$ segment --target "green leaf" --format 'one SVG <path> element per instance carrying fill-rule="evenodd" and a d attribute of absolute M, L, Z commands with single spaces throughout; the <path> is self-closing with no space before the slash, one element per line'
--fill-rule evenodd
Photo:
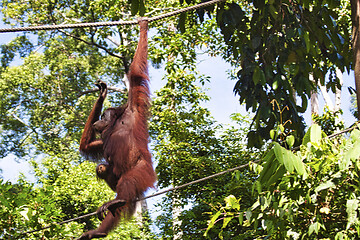
<path fill-rule="evenodd" d="M 360 143 L 360 131 L 357 129 L 356 129 L 352 131 L 350 135 L 351 138 L 353 143 L 357 145 L 353 147 L 359 147 Z"/>
<path fill-rule="evenodd" d="M 272 86 L 273 89 L 276 90 L 278 89 L 279 83 L 277 79 L 278 78 L 275 78 L 273 83 Z"/>
<path fill-rule="evenodd" d="M 255 184 L 254 182 L 257 191 L 258 193 L 262 192 L 262 186 L 260 182 L 261 181 L 255 181 Z"/>
<path fill-rule="evenodd" d="M 347 234 L 345 234 L 342 232 L 338 232 L 335 236 L 335 240 L 341 240 L 348 239 L 346 235 Z"/>
<path fill-rule="evenodd" d="M 348 220 L 347 224 L 346 229 L 348 229 L 352 226 L 350 225 L 357 224 L 359 221 L 357 215 L 357 211 L 359 204 L 359 200 L 355 199 L 348 199 L 346 203 L 347 220 Z"/>
<path fill-rule="evenodd" d="M 293 160 L 291 157 L 291 152 L 280 146 L 280 144 L 275 142 L 274 145 L 274 150 L 276 157 L 276 158 L 280 163 L 284 165 L 288 172 L 289 171 L 291 174 L 294 170 Z"/>
<path fill-rule="evenodd" d="M 271 129 L 270 132 L 270 136 L 272 140 L 275 140 L 275 135 L 276 131 L 273 129 Z"/>
<path fill-rule="evenodd" d="M 305 32 L 303 36 L 305 42 L 306 48 L 306 52 L 309 53 L 311 48 L 311 46 L 309 34 L 308 32 Z"/>
<path fill-rule="evenodd" d="M 238 217 L 239 223 L 241 226 L 243 223 L 243 214 L 241 211 Z"/>
<path fill-rule="evenodd" d="M 302 176 L 306 174 L 306 170 L 304 164 L 300 158 L 296 155 L 291 152 L 291 151 L 284 148 L 277 143 L 274 143 L 274 150 L 276 158 L 279 162 L 281 164 L 285 166 L 286 170 L 290 172 L 292 174 L 295 169 L 298 174 Z"/>
<path fill-rule="evenodd" d="M 281 124 L 280 123 L 279 128 L 280 132 L 283 133 L 284 133 L 285 129 L 285 127 Z"/>
<path fill-rule="evenodd" d="M 321 183 L 320 185 L 315 188 L 315 192 L 319 192 L 326 189 L 330 188 L 334 188 L 335 186 L 335 184 L 330 180 L 324 183 Z"/>
<path fill-rule="evenodd" d="M 140 4 L 140 0 L 133 0 L 131 3 L 131 13 L 132 15 L 136 15 L 139 10 Z"/>
<path fill-rule="evenodd" d="M 267 183 L 271 177 L 272 176 L 276 173 L 276 171 L 281 165 L 276 161 L 270 161 L 268 165 L 267 166 L 266 171 L 263 171 L 260 173 L 259 180 L 260 183 L 265 186 L 269 185 L 271 184 L 267 184 Z"/>
<path fill-rule="evenodd" d="M 311 224 L 309 228 L 308 233 L 309 237 L 314 231 L 317 235 L 320 229 L 321 225 L 319 222 L 315 222 Z"/>
<path fill-rule="evenodd" d="M 255 210 L 256 208 L 260 206 L 260 203 L 258 199 L 251 207 L 251 209 L 250 207 L 251 211 Z"/>
<path fill-rule="evenodd" d="M 295 137 L 292 135 L 290 135 L 286 137 L 286 142 L 290 149 L 294 144 L 295 142 Z"/>
<path fill-rule="evenodd" d="M 144 16 L 146 10 L 144 0 L 139 0 L 139 14 L 140 16 Z"/>
<path fill-rule="evenodd" d="M 269 11 L 271 15 L 274 19 L 277 19 L 278 15 L 276 8 L 275 9 L 274 5 L 270 4 L 272 5 L 269 5 Z"/>
<path fill-rule="evenodd" d="M 265 83 L 265 75 L 261 68 L 258 66 L 256 66 L 254 70 L 252 79 L 255 85 L 256 85 L 260 82 L 261 83 Z"/>
<path fill-rule="evenodd" d="M 241 175 L 240 171 L 235 171 L 234 175 L 236 180 L 240 180 Z"/>
<path fill-rule="evenodd" d="M 252 214 L 252 213 L 250 209 L 247 210 L 245 216 L 246 214 L 246 218 L 249 222 L 251 220 Z"/>
<path fill-rule="evenodd" d="M 284 176 L 284 175 L 286 172 L 286 170 L 284 166 L 283 165 L 279 165 L 281 166 L 278 166 L 274 174 L 270 177 L 266 183 L 266 187 L 267 185 L 268 187 L 277 181 L 280 177 Z"/>
<path fill-rule="evenodd" d="M 219 211 L 215 213 L 212 217 L 204 234 L 204 236 L 207 236 L 208 231 L 214 226 L 216 221 L 219 217 L 221 215 L 221 211 Z"/>
<path fill-rule="evenodd" d="M 351 164 L 351 160 L 355 161 L 356 160 L 360 158 L 360 150 L 359 152 L 360 146 L 360 131 L 356 129 L 357 130 L 353 130 L 350 136 L 352 141 L 352 146 L 348 147 L 344 152 L 344 156 L 339 166 L 341 171 L 342 170 L 348 169 Z"/>
<path fill-rule="evenodd" d="M 250 131 L 247 136 L 248 138 L 248 147 L 256 147 L 258 148 L 262 146 L 262 140 L 261 136 L 254 131 Z"/>
<path fill-rule="evenodd" d="M 320 126 L 316 124 L 313 124 L 306 133 L 303 139 L 303 140 L 302 144 L 305 145 L 310 142 L 315 143 L 319 143 L 322 137 L 322 132 Z"/>
<path fill-rule="evenodd" d="M 263 159 L 264 162 L 265 160 L 265 163 L 258 179 L 260 183 L 264 185 L 265 181 L 267 181 L 274 172 L 278 164 L 278 163 L 274 161 L 275 159 L 275 154 L 273 149 L 270 149 Z"/>
<path fill-rule="evenodd" d="M 225 198 L 226 206 L 226 208 L 230 209 L 234 209 L 238 210 L 240 209 L 240 205 L 238 200 L 237 200 L 235 196 L 231 195 L 230 195 Z"/>
<path fill-rule="evenodd" d="M 308 105 L 308 101 L 306 95 L 304 94 L 302 95 L 301 96 L 301 107 L 297 109 L 299 110 L 297 111 L 304 113 L 306 110 Z"/>
<path fill-rule="evenodd" d="M 181 13 L 179 17 L 178 26 L 178 27 L 183 34 L 185 31 L 185 26 L 187 15 L 186 13 Z"/>
<path fill-rule="evenodd" d="M 349 167 L 351 160 L 356 160 L 360 158 L 360 152 L 359 148 L 353 147 L 352 147 L 345 152 L 343 161 L 345 162 L 342 165 L 344 166 L 342 170 L 347 169 Z"/>
<path fill-rule="evenodd" d="M 233 216 L 229 216 L 225 217 L 223 221 L 223 224 L 222 228 L 226 228 L 226 227 L 228 224 L 233 218 Z"/>

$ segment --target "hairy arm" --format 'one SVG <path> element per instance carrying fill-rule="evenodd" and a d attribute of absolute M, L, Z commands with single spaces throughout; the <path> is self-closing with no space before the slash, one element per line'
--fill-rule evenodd
<path fill-rule="evenodd" d="M 134 110 L 136 107 L 138 111 L 144 113 L 144 109 L 148 109 L 149 101 L 149 87 L 148 64 L 147 60 L 148 52 L 148 39 L 147 35 L 148 29 L 148 20 L 144 19 L 139 21 L 140 29 L 140 35 L 138 45 L 132 62 L 128 74 L 128 78 L 130 83 L 129 96 L 128 100 L 130 109 Z"/>
<path fill-rule="evenodd" d="M 107 94 L 107 87 L 105 83 L 100 81 L 97 85 L 100 90 L 100 94 L 97 100 L 94 105 L 85 125 L 83 133 L 80 142 L 80 151 L 83 155 L 88 156 L 95 159 L 101 158 L 103 151 L 103 141 L 100 139 L 96 139 L 96 133 L 93 124 L 98 121 L 100 116 L 103 104 Z"/>

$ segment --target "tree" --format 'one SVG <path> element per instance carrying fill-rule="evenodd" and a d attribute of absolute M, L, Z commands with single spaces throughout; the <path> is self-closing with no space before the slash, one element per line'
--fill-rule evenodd
<path fill-rule="evenodd" d="M 335 92 L 339 86 L 338 79 L 335 74 L 325 85 L 325 75 L 330 71 L 335 71 L 335 66 L 342 71 L 350 70 L 352 61 L 350 49 L 350 23 L 343 13 L 343 8 L 350 7 L 339 1 L 301 2 L 273 0 L 275 1 L 249 1 L 241 4 L 233 3 L 221 3 L 217 11 L 217 23 L 224 37 L 225 45 L 219 41 L 217 33 L 213 30 L 214 39 L 204 39 L 212 53 L 224 52 L 223 56 L 236 67 L 240 69 L 236 75 L 239 79 L 234 90 L 240 97 L 240 102 L 245 104 L 247 109 L 255 112 L 253 131 L 249 132 L 249 146 L 261 146 L 264 140 L 270 139 L 269 132 L 280 118 L 272 109 L 270 103 L 274 98 L 282 107 L 287 106 L 290 110 L 284 113 L 284 118 L 292 120 L 292 124 L 287 125 L 286 129 L 299 139 L 303 136 L 305 126 L 301 114 L 306 109 L 311 90 L 317 86 L 317 82 Z M 78 3 L 78 6 L 64 0 L 63 4 L 47 2 L 45 7 L 49 10 L 32 11 L 28 9 L 18 8 L 8 2 L 4 2 L 3 6 L 8 9 L 5 13 L 6 18 L 16 18 L 21 22 L 34 23 L 33 19 L 37 19 L 37 24 L 62 23 L 76 20 L 87 21 L 119 20 L 119 14 L 114 14 L 115 9 L 124 13 L 131 10 L 133 14 L 138 12 L 145 14 L 143 1 L 135 1 L 130 4 L 119 1 L 114 6 L 107 2 Z M 100 29 L 90 29 L 60 30 L 59 33 L 69 39 L 75 40 L 98 52 L 99 57 L 106 53 L 117 57 L 116 63 L 121 63 L 126 71 L 128 65 L 129 53 L 127 41 L 131 38 L 131 32 L 120 31 L 120 27 L 114 28 L 105 27 Z M 179 29 L 184 32 L 200 19 L 206 26 L 209 20 L 204 18 L 205 10 L 197 11 L 197 16 L 189 14 L 183 14 L 179 19 Z M 150 55 L 155 64 L 160 64 L 165 58 L 155 52 Z M 12 56 L 11 52 L 20 48 L 8 45 L 9 52 L 3 61 L 7 62 Z M 33 1 L 33 9 L 39 9 L 44 7 L 43 2 Z M 39 43 L 48 41 L 48 33 L 42 33 Z M 31 48 L 31 44 L 26 44 L 27 48 L 21 51 L 26 53 L 26 49 Z M 301 98 L 301 103 L 297 104 L 296 97 Z M 314 76 L 315 84 L 310 80 L 310 76 Z M 114 37 L 119 37 L 120 41 L 114 41 Z M 29 18 L 19 17 L 29 14 Z M 25 39 L 20 43 L 28 43 Z M 194 46 L 202 43 L 196 42 Z M 85 11 L 90 8 L 90 13 Z M 146 10 L 151 11 L 150 7 Z"/>
<path fill-rule="evenodd" d="M 275 99 L 282 107 L 287 106 L 290 110 L 283 113 L 282 118 L 291 120 L 292 123 L 284 127 L 296 137 L 296 145 L 304 134 L 304 124 L 301 115 L 307 108 L 307 101 L 318 82 L 334 91 L 338 85 L 337 77 L 330 78 L 325 85 L 325 75 L 330 71 L 334 71 L 337 66 L 341 71 L 350 70 L 351 62 L 349 22 L 338 10 L 344 7 L 340 1 L 247 1 L 242 4 L 232 3 L 220 10 L 218 21 L 227 47 L 226 58 L 233 62 L 234 66 L 240 69 L 235 76 L 238 80 L 234 90 L 240 97 L 240 102 L 245 104 L 247 109 L 251 109 L 256 114 L 254 118 L 254 130 L 249 132 L 249 146 L 258 146 L 262 144 L 262 140 L 270 139 L 269 133 L 279 120 L 280 116 L 272 110 L 271 101 Z M 315 80 L 315 86 L 311 79 L 310 75 Z M 302 100 L 297 104 L 297 98 Z"/>
<path fill-rule="evenodd" d="M 78 236 L 86 229 L 91 228 L 98 224 L 98 220 L 94 218 L 86 218 L 60 225 L 54 223 L 73 218 L 95 211 L 104 200 L 113 198 L 113 192 L 109 189 L 104 182 L 97 181 L 94 169 L 96 164 L 88 162 L 79 163 L 79 154 L 71 150 L 68 152 L 63 152 L 59 153 L 55 156 L 49 156 L 43 159 L 41 163 L 33 162 L 37 183 L 29 183 L 22 177 L 17 184 L 13 184 L 0 180 L 1 195 L 0 200 L 2 207 L 1 212 L 3 217 L 0 221 L 0 227 L 4 230 L 1 237 L 5 239 L 18 239 L 22 238 L 31 239 L 70 239 Z M 109 239 L 153 239 L 145 222 L 141 228 L 135 221 L 131 221 L 125 224 L 121 224 L 118 229 L 107 238 Z M 33 230 L 40 230 L 33 233 L 22 234 Z M 41 228 L 51 225 L 49 229 L 41 230 Z"/>
<path fill-rule="evenodd" d="M 351 8 L 352 30 L 352 44 L 354 55 L 354 66 L 355 84 L 356 88 L 357 104 L 357 118 L 360 119 L 360 39 L 359 35 L 360 27 L 360 5 L 359 1 L 353 0 L 351 0 Z"/>
<path fill-rule="evenodd" d="M 217 143 L 217 141 L 214 137 L 215 130 L 213 121 L 210 117 L 209 111 L 200 106 L 202 101 L 208 100 L 208 98 L 200 89 L 196 84 L 204 84 L 208 79 L 204 76 L 196 73 L 195 49 L 193 47 L 194 40 L 191 39 L 192 34 L 181 34 L 172 32 L 163 38 L 158 37 L 158 42 L 160 46 L 164 46 L 167 55 L 172 56 L 165 66 L 167 82 L 163 88 L 155 94 L 157 95 L 153 102 L 153 115 L 150 130 L 151 135 L 154 140 L 154 156 L 157 161 L 158 183 L 159 187 L 177 186 L 216 171 L 217 165 L 213 163 L 216 157 L 216 153 L 209 154 Z M 165 211 L 160 221 L 160 225 L 165 237 L 176 236 L 176 232 L 185 231 L 180 225 L 181 230 L 172 227 L 175 220 L 172 215 L 176 209 L 180 209 L 193 199 L 199 198 L 195 193 L 199 191 L 200 186 L 190 186 L 187 190 L 170 193 L 162 209 L 170 209 L 170 211 Z M 166 48 L 170 42 L 182 42 L 185 44 L 177 44 L 177 48 Z M 199 31 L 195 24 L 192 31 Z M 197 42 L 203 39 L 196 39 Z M 186 237 L 185 233 L 182 237 Z"/>
<path fill-rule="evenodd" d="M 260 147 L 276 133 L 282 136 L 278 141 L 284 146 L 290 146 L 291 139 L 299 146 L 302 141 L 305 127 L 301 114 L 306 108 L 310 94 L 319 84 L 335 91 L 339 84 L 336 76 L 325 80 L 326 73 L 335 71 L 336 67 L 343 71 L 351 69 L 353 61 L 350 49 L 350 20 L 341 12 L 349 6 L 340 1 L 253 0 L 226 3 L 170 18 L 165 22 L 152 22 L 149 56 L 153 66 L 160 67 L 165 65 L 167 83 L 154 102 L 151 134 L 154 141 L 154 154 L 158 162 L 159 184 L 163 187 L 180 184 L 247 162 L 259 153 L 251 148 L 245 148 L 242 133 L 248 134 L 248 147 Z M 94 100 L 93 83 L 99 78 L 108 83 L 115 90 L 106 105 L 119 105 L 123 98 L 124 74 L 128 67 L 138 38 L 137 27 L 129 26 L 71 29 L 51 31 L 40 31 L 33 34 L 23 34 L 2 47 L 0 78 L 0 96 L 1 156 L 13 153 L 20 157 L 50 158 L 54 161 L 73 158 L 74 162 L 65 161 L 56 168 L 47 163 L 47 169 L 51 169 L 49 186 L 62 186 L 68 183 L 66 176 L 59 171 L 65 168 L 68 172 L 83 161 L 74 155 L 83 125 Z M 6 22 L 21 25 L 30 25 L 110 21 L 132 18 L 130 14 L 154 15 L 196 3 L 192 1 L 171 2 L 167 1 L 113 1 L 104 0 L 92 1 L 46 1 L 30 0 L 29 7 L 18 1 L 5 1 L 1 4 Z M 217 132 L 222 130 L 210 117 L 210 113 L 199 104 L 208 97 L 199 90 L 198 85 L 206 82 L 207 78 L 196 72 L 196 56 L 204 52 L 222 56 L 233 65 L 236 72 L 232 77 L 238 80 L 234 90 L 248 109 L 256 113 L 250 131 L 231 129 L 224 135 Z M 191 202 L 192 208 L 181 213 L 181 230 L 187 233 L 195 233 L 200 239 L 207 224 L 202 216 L 227 195 L 237 196 L 235 202 L 233 197 L 226 198 L 229 204 L 240 202 L 246 209 L 252 202 L 250 183 L 256 179 L 255 173 L 244 170 L 233 175 L 196 185 L 172 195 L 168 199 L 180 199 L 183 205 Z M 67 189 L 71 194 L 58 190 L 73 202 L 62 202 L 63 207 L 75 215 L 88 209 L 83 207 L 83 202 L 74 201 L 73 189 Z M 237 224 L 227 221 L 226 226 L 232 228 L 228 235 L 240 234 L 251 236 L 259 233 L 248 229 L 240 229 Z M 11 65 L 18 53 L 23 59 L 23 63 L 18 66 Z M 216 230 L 207 232 L 215 237 L 223 230 L 215 225 Z M 161 223 L 165 231 L 169 218 L 165 214 Z M 285 173 L 284 166 L 274 165 L 278 167 L 277 174 Z M 89 200 L 95 208 L 96 199 L 87 194 Z M 164 236 L 172 236 L 172 232 L 164 232 Z M 315 84 L 309 80 L 311 75 L 315 79 Z M 274 109 L 275 101 L 280 106 Z M 278 151 L 284 150 L 277 144 Z"/>
<path fill-rule="evenodd" d="M 1 106 L 3 133 L 2 143 L 5 148 L 3 156 L 14 152 L 18 157 L 39 155 L 44 160 L 45 167 L 35 165 L 41 184 L 58 187 L 59 195 L 58 205 L 68 217 L 89 211 L 97 204 L 97 200 L 86 193 L 84 199 L 77 199 L 83 186 L 74 186 L 73 182 L 83 180 L 79 179 L 74 180 L 66 174 L 73 170 L 80 175 L 75 166 L 83 161 L 73 155 L 77 150 L 77 144 L 84 123 L 95 96 L 88 94 L 94 87 L 90 84 L 98 78 L 108 82 L 110 86 L 122 83 L 123 75 L 122 70 L 126 70 L 134 50 L 135 42 L 138 36 L 136 28 L 124 27 L 117 28 L 83 29 L 37 33 L 36 43 L 25 45 L 32 38 L 27 35 L 4 48 L 3 68 L 1 72 L 2 87 L 0 92 L 3 99 Z M 5 16 L 9 19 L 13 18 L 18 20 L 20 24 L 47 24 L 78 20 L 85 21 L 118 20 L 118 9 L 130 12 L 130 5 L 126 2 L 118 2 L 120 9 L 101 2 L 59 2 L 55 4 L 50 2 L 32 1 L 32 9 L 21 8 L 19 4 L 4 1 Z M 176 24 L 176 19 L 163 26 L 160 22 L 158 30 L 161 36 L 156 39 L 168 43 L 159 48 L 160 42 L 150 42 L 150 55 L 154 65 L 160 65 L 164 60 L 178 57 L 182 60 L 168 65 L 170 78 L 178 78 L 185 75 L 186 81 L 179 85 L 190 91 L 177 93 L 176 97 L 188 99 L 193 102 L 206 97 L 196 92 L 198 88 L 192 83 L 198 75 L 189 73 L 194 67 L 182 71 L 182 65 L 195 63 L 195 46 L 200 45 L 204 42 L 198 36 L 209 39 L 216 29 L 193 24 L 186 40 L 180 38 L 181 34 L 177 33 L 177 42 L 170 38 L 168 28 Z M 188 132 L 196 131 L 207 134 L 203 137 L 192 138 L 193 143 L 211 141 L 206 138 L 214 130 L 204 124 L 211 124 L 211 120 L 204 119 L 201 113 L 208 117 L 208 112 L 197 105 L 191 114 L 183 112 L 185 118 L 198 113 L 198 122 L 207 129 L 196 128 Z M 24 53 L 24 63 L 19 66 L 10 66 L 17 51 L 21 51 L 26 47 L 31 50 Z M 109 100 L 113 105 L 120 103 L 122 92 L 111 96 Z M 201 151 L 203 147 L 195 145 L 193 152 Z M 91 226 L 92 221 L 86 220 L 86 227 Z M 42 49 L 35 49 L 34 45 L 40 45 Z M 183 52 L 177 49 L 184 44 Z M 81 168 L 85 173 L 91 170 Z M 119 40 L 112 45 L 115 37 Z M 61 155 L 69 151 L 71 155 Z M 60 161 L 73 158 L 73 161 Z M 201 76 L 201 81 L 205 81 L 205 77 Z M 173 71 L 178 69 L 179 75 Z M 70 186 L 64 189 L 60 186 Z M 48 191 L 48 195 L 54 194 Z"/>
<path fill-rule="evenodd" d="M 348 139 L 341 136 L 331 139 L 325 138 L 318 125 L 313 125 L 306 134 L 298 152 L 294 153 L 274 143 L 273 148 L 264 155 L 264 163 L 260 166 L 254 165 L 253 170 L 260 175 L 254 184 L 255 190 L 255 200 L 251 207 L 244 207 L 235 196 L 231 195 L 225 198 L 226 204 L 217 211 L 211 220 L 210 228 L 221 220 L 224 234 L 230 222 L 238 224 L 238 228 L 245 228 L 252 234 L 252 238 L 287 239 L 311 239 L 315 238 L 344 239 L 358 239 L 359 222 L 357 214 L 358 208 L 358 191 L 354 188 L 358 183 L 358 179 L 360 152 L 356 150 L 360 145 L 360 131 L 356 129 L 352 131 Z"/>

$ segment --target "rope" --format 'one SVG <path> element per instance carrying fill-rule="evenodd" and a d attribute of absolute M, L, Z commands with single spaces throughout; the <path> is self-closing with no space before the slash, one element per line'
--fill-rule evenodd
<path fill-rule="evenodd" d="M 161 195 L 168 192 L 177 190 L 193 184 L 201 182 L 230 172 L 241 169 L 247 167 L 251 163 L 246 163 L 248 164 L 241 165 L 221 172 L 202 178 L 185 184 L 181 185 L 162 191 L 153 194 L 139 199 L 136 201 L 140 201 L 160 195 Z M 95 215 L 97 215 L 97 211 L 91 213 L 74 218 L 63 221 L 55 224 L 60 225 L 77 220 Z M 20 233 L 23 235 L 47 229 L 51 227 L 53 225 L 50 225 L 42 228 Z M 260 161 L 261 160 L 257 160 L 252 163 L 256 163 Z"/>
<path fill-rule="evenodd" d="M 74 221 L 84 218 L 92 216 L 97 214 L 97 212 L 94 212 L 87 214 L 74 218 L 66 220 L 61 222 L 55 223 L 53 224 L 60 225 Z M 22 232 L 21 235 L 29 234 L 32 233 L 47 229 L 51 227 L 53 225 L 48 225 L 48 226 L 38 229 L 25 232 Z"/>
<path fill-rule="evenodd" d="M 192 6 L 182 9 L 178 10 L 168 13 L 150 18 L 149 17 L 149 22 L 154 21 L 160 20 L 169 17 L 174 16 L 178 14 L 179 14 L 193 10 L 197 10 L 198 9 L 207 7 L 215 4 L 218 3 L 226 1 L 227 0 L 212 0 L 207 2 L 206 2 Z"/>
<path fill-rule="evenodd" d="M 31 26 L 27 27 L 9 28 L 0 28 L 0 33 L 12 32 L 27 31 L 50 30 L 55 30 L 73 28 L 99 27 L 104 26 L 130 25 L 134 25 L 138 24 L 138 20 L 126 21 L 121 20 L 119 21 L 102 22 L 86 23 L 69 24 L 51 25 Z M 150 22 L 160 20 L 166 18 L 189 11 L 207 7 L 208 6 L 213 5 L 220 2 L 227 1 L 225 0 L 213 0 L 206 2 L 202 3 L 192 6 L 181 9 L 168 13 L 153 17 L 149 18 L 145 18 Z"/>
<path fill-rule="evenodd" d="M 119 21 L 106 22 L 92 23 L 65 24 L 58 25 L 54 25 L 32 26 L 28 27 L 8 28 L 0 28 L 0 33 L 13 32 L 26 31 L 49 30 L 55 30 L 73 28 L 97 27 L 104 26 L 129 25 L 133 25 L 138 24 L 138 20 L 128 21 L 124 21 Z M 186 12 L 206 7 L 227 0 L 213 0 L 206 2 L 175 11 L 157 16 L 150 18 L 146 18 L 149 22 L 156 21 L 173 16 Z M 144 200 L 153 197 L 188 186 L 197 183 L 216 177 L 235 170 L 243 168 L 250 164 L 244 164 L 246 165 L 239 166 L 207 177 L 190 182 L 167 190 L 162 191 L 140 199 L 138 201 Z M 97 212 L 93 212 L 88 214 L 56 223 L 54 224 L 60 225 L 77 220 L 95 215 L 97 214 Z M 32 233 L 46 229 L 50 228 L 52 226 L 50 225 L 42 228 L 20 233 L 23 235 Z"/>
<path fill-rule="evenodd" d="M 329 139 L 330 139 L 335 137 L 346 133 L 355 129 L 360 129 L 359 125 L 357 124 L 360 124 L 360 121 L 355 122 L 351 127 L 350 127 L 344 130 L 340 131 L 336 133 L 334 133 L 328 136 L 325 137 Z M 293 151 L 297 151 L 300 150 L 300 146 L 297 146 L 292 149 Z"/>
<path fill-rule="evenodd" d="M 329 140 L 330 139 L 337 136 L 348 132 L 360 127 L 358 125 L 360 122 L 360 121 L 358 121 L 356 122 L 350 127 L 337 133 L 335 133 L 331 135 L 328 136 Z"/>
<path fill-rule="evenodd" d="M 247 164 L 242 165 L 217 173 L 194 181 L 181 185 L 175 187 L 162 191 L 158 192 L 143 198 L 139 199 L 139 201 L 154 197 L 168 192 L 177 190 L 183 188 L 187 186 L 201 182 L 212 178 L 217 177 L 224 174 L 237 170 L 247 167 L 251 163 L 247 163 Z M 256 163 L 260 161 L 261 160 L 257 160 L 252 163 Z"/>
<path fill-rule="evenodd" d="M 194 184 L 222 175 L 227 173 L 247 167 L 251 164 L 249 163 L 242 165 L 223 171 L 194 181 L 181 185 L 162 191 L 153 194 L 139 199 L 137 200 L 140 201 L 145 200 L 156 196 L 164 194 L 168 192 L 177 190 L 188 186 Z M 55 224 L 60 225 L 77 220 L 95 215 L 97 215 L 97 211 L 91 213 L 74 218 L 63 221 Z M 358 123 L 353 124 L 353 126 L 338 133 L 328 136 L 328 138 L 332 138 L 338 136 L 338 135 L 346 133 L 359 127 L 356 125 L 360 122 L 356 122 Z M 24 235 L 50 228 L 52 226 L 51 225 L 38 229 L 20 233 Z M 256 163 L 262 160 L 260 159 L 255 161 L 251 163 Z"/>

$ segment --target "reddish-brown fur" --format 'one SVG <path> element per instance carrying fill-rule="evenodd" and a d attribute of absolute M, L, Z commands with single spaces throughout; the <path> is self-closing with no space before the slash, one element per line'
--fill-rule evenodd
<path fill-rule="evenodd" d="M 100 225 L 96 230 L 92 230 L 83 234 L 80 239 L 88 239 L 104 237 L 112 230 L 123 216 L 131 216 L 135 209 L 136 200 L 141 197 L 146 189 L 153 186 L 156 179 L 156 175 L 153 169 L 152 164 L 151 155 L 148 148 L 148 128 L 147 123 L 149 112 L 150 99 L 149 94 L 149 81 L 147 65 L 147 36 L 148 22 L 144 20 L 139 21 L 140 27 L 140 37 L 137 49 L 128 74 L 130 85 L 127 104 L 120 107 L 105 110 L 100 121 L 99 118 L 104 100 L 107 94 L 107 87 L 105 83 L 101 82 L 97 85 L 100 89 L 100 95 L 93 108 L 88 118 L 80 143 L 80 150 L 83 155 L 96 159 L 105 158 L 106 163 L 99 164 L 96 170 L 98 177 L 105 180 L 110 187 L 117 193 L 116 198 L 112 201 L 106 203 L 100 208 L 102 212 L 116 200 L 125 200 L 126 204 L 116 210 L 115 215 L 108 213 Z M 101 132 L 101 139 L 96 139 L 96 132 Z"/>

